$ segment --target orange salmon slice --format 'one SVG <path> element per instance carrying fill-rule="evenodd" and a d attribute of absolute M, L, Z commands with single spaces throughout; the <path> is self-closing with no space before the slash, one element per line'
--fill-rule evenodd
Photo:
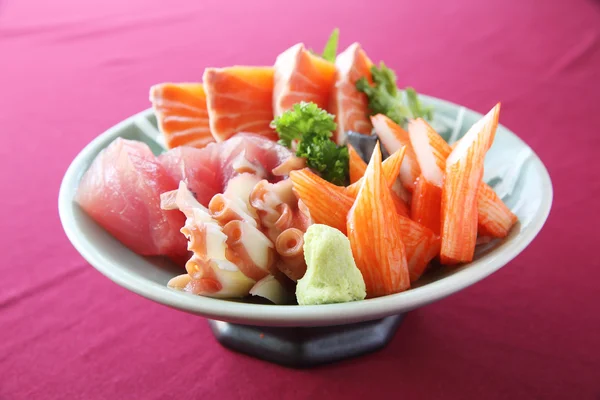
<path fill-rule="evenodd" d="M 199 148 L 204 147 L 210 143 L 214 142 L 210 129 L 204 89 L 201 83 L 163 83 L 152 86 L 150 90 L 150 100 L 156 116 L 159 129 L 163 135 L 168 149 L 186 145 Z"/>
<path fill-rule="evenodd" d="M 364 77 L 372 84 L 371 70 L 372 62 L 358 43 L 354 43 L 337 56 L 335 63 L 336 71 L 336 75 L 335 84 L 332 91 L 330 103 L 330 110 L 336 117 L 337 129 L 332 139 L 341 145 L 346 141 L 346 132 L 349 130 L 370 136 L 372 129 L 372 125 L 368 115 L 368 99 L 366 95 L 356 89 L 356 81 Z"/>
<path fill-rule="evenodd" d="M 286 50 L 277 57 L 274 67 L 274 87 L 272 99 L 272 111 L 277 116 L 292 108 L 294 104 L 304 101 L 313 102 L 323 109 L 327 109 L 331 90 L 335 79 L 335 65 L 307 51 L 301 42 Z"/>
<path fill-rule="evenodd" d="M 410 279 L 407 265 L 405 245 L 401 239 L 402 235 L 400 217 L 396 214 L 393 201 L 387 181 L 382 171 L 381 154 L 378 145 L 374 151 L 367 169 L 362 186 L 354 203 L 348 215 L 347 226 L 348 236 L 356 263 L 362 274 L 366 285 L 367 297 L 377 297 L 403 291 L 410 287 Z"/>
<path fill-rule="evenodd" d="M 270 126 L 273 116 L 271 102 L 273 91 L 273 85 L 274 71 L 272 67 L 233 66 L 225 68 L 206 68 L 203 77 L 210 128 L 215 140 L 219 142 L 224 141 L 239 132 L 248 132 L 262 135 L 272 140 L 277 140 L 277 134 Z"/>

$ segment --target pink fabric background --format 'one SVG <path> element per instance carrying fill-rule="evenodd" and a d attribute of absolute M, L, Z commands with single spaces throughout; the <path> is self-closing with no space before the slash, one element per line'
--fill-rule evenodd
<path fill-rule="evenodd" d="M 321 0 L 286 1 L 99 0 L 0 0 L 0 185 L 2 189 L 0 213 L 0 399 L 155 399 L 174 398 L 265 399 L 326 398 L 523 399 L 543 398 L 596 399 L 600 396 L 600 266 L 599 249 L 600 145 L 600 2 L 589 0 L 553 1 L 542 0 L 370 1 L 329 2 Z M 374 60 L 384 59 L 398 73 L 401 85 L 410 84 L 419 91 L 485 111 L 500 99 L 503 103 L 501 122 L 520 135 L 547 164 L 555 187 L 555 205 L 543 232 L 522 255 L 490 278 L 445 300 L 409 313 L 390 346 L 377 354 L 313 370 L 289 370 L 225 350 L 215 342 L 204 319 L 155 304 L 116 286 L 87 264 L 69 244 L 57 216 L 58 185 L 69 163 L 88 141 L 122 119 L 147 107 L 148 86 L 161 81 L 199 80 L 205 67 L 238 64 L 271 65 L 278 52 L 299 41 L 320 49 L 333 26 L 340 26 L 343 47 L 358 39 Z"/>

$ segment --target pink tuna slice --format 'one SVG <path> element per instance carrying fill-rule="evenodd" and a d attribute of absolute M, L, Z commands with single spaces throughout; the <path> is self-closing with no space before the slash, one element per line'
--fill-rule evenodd
<path fill-rule="evenodd" d="M 189 189 L 193 192 L 196 198 L 202 205 L 207 206 L 214 195 L 218 193 L 223 193 L 229 181 L 239 174 L 250 173 L 262 179 L 267 179 L 272 182 L 279 181 L 292 170 L 303 168 L 305 164 L 304 160 L 295 156 L 292 151 L 260 135 L 249 133 L 239 133 L 224 142 L 213 143 L 201 149 L 181 147 L 170 150 L 159 157 L 160 161 L 169 173 L 177 182 L 184 181 Z"/>
<path fill-rule="evenodd" d="M 131 250 L 139 254 L 149 256 L 166 255 L 178 262 L 184 261 L 189 257 L 185 237 L 179 232 L 186 219 L 179 211 L 165 211 L 160 208 L 160 194 L 177 188 L 177 183 L 167 172 L 157 160 L 147 145 L 141 142 L 133 141 L 118 138 L 98 155 L 82 178 L 75 199 L 88 215 Z"/>
<path fill-rule="evenodd" d="M 216 152 L 185 146 L 181 146 L 173 149 L 159 156 L 158 159 L 165 168 L 169 175 L 177 182 L 184 181 L 190 191 L 194 193 L 197 200 L 202 204 L 207 206 L 213 196 L 222 191 L 222 183 L 220 178 L 216 172 L 220 167 L 220 160 L 217 156 Z"/>

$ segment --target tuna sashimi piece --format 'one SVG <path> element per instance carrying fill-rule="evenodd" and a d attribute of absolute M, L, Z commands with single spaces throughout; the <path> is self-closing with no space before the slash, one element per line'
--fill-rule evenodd
<path fill-rule="evenodd" d="M 274 68 L 273 111 L 275 116 L 279 116 L 293 107 L 293 105 L 302 101 L 316 103 L 320 108 L 327 109 L 330 94 L 335 78 L 335 65 L 318 56 L 312 54 L 300 43 L 286 50 L 277 57 Z"/>
<path fill-rule="evenodd" d="M 217 153 L 209 150 L 182 146 L 173 149 L 159 156 L 159 160 L 173 179 L 177 182 L 184 181 L 189 189 L 193 192 L 199 202 L 206 206 L 215 194 L 222 192 L 223 187 L 221 179 L 218 172 L 220 168 L 220 160 Z"/>
<path fill-rule="evenodd" d="M 173 149 L 161 155 L 159 159 L 168 172 L 177 182 L 184 181 L 189 189 L 193 192 L 200 203 L 207 207 L 215 194 L 224 192 L 230 180 L 237 175 L 248 173 L 272 181 L 280 180 L 282 176 L 288 175 L 290 171 L 304 167 L 305 163 L 304 159 L 298 158 L 288 149 L 259 135 L 248 133 L 241 133 L 223 142 L 210 144 L 202 149 L 183 147 Z"/>
<path fill-rule="evenodd" d="M 352 131 L 367 135 L 371 134 L 372 124 L 368 117 L 368 100 L 366 95 L 356 89 L 356 81 L 363 77 L 372 82 L 370 69 L 373 64 L 364 51 L 358 43 L 354 43 L 337 56 L 335 64 L 336 68 L 336 79 L 334 87 L 332 91 L 330 103 L 330 110 L 336 117 L 337 128 L 333 140 L 342 145 L 346 139 L 346 131 Z"/>
<path fill-rule="evenodd" d="M 98 155 L 82 178 L 75 199 L 89 216 L 126 246 L 138 254 L 150 256 L 159 255 L 166 255 L 178 261 L 185 259 L 188 253 L 185 238 L 179 232 L 185 221 L 184 216 L 177 211 L 165 211 L 160 208 L 160 197 L 161 193 L 176 189 L 177 183 L 157 160 L 147 145 L 143 143 L 118 138 Z"/>
<path fill-rule="evenodd" d="M 201 83 L 163 83 L 150 87 L 150 99 L 157 119 L 158 127 L 164 136 L 167 147 L 172 148 L 184 145 L 201 148 L 214 141 L 213 137 L 210 131 L 205 92 Z"/>
<path fill-rule="evenodd" d="M 224 183 L 237 174 L 247 172 L 254 173 L 269 180 L 278 180 L 282 177 L 288 175 L 290 171 L 305 167 L 305 160 L 295 156 L 291 150 L 277 143 L 255 134 L 249 133 L 239 133 L 226 142 L 209 146 L 214 151 L 216 151 L 221 160 L 221 168 Z"/>

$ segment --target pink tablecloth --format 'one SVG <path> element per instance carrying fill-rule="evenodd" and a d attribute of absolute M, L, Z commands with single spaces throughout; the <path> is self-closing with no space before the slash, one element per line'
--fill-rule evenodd
<path fill-rule="evenodd" d="M 280 1 L 0 0 L 0 188 L 0 399 L 115 399 L 216 398 L 223 399 L 362 398 L 597 399 L 600 394 L 600 276 L 598 199 L 600 195 L 600 2 L 591 0 L 551 1 L 542 0 L 362 1 L 329 2 L 321 0 Z M 271 64 L 279 51 L 299 41 L 319 49 L 333 26 L 340 26 L 342 46 L 358 39 L 374 60 L 384 59 L 398 73 L 401 85 L 409 84 L 422 91 L 484 112 L 499 99 L 503 102 L 502 122 L 518 134 L 537 152 L 548 167 L 554 183 L 555 201 L 549 221 L 540 235 L 524 253 L 492 277 L 445 300 L 410 313 L 389 347 L 377 354 L 309 371 L 289 370 L 225 350 L 215 342 L 204 319 L 155 304 L 118 287 L 90 267 L 71 246 L 62 231 L 57 214 L 57 194 L 61 177 L 73 157 L 95 136 L 122 119 L 147 107 L 148 86 L 161 81 L 199 81 L 204 67 L 237 64 Z"/>

